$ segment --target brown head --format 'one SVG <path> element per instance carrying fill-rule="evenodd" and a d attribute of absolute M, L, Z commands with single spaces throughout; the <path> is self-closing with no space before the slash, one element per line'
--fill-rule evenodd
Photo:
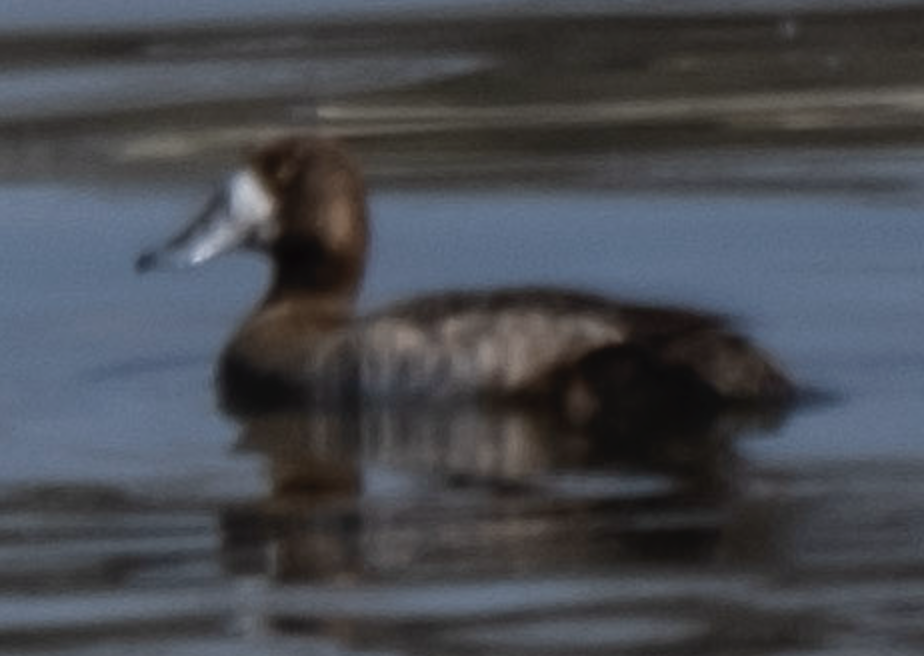
<path fill-rule="evenodd" d="M 195 266 L 227 252 L 240 249 L 258 250 L 270 256 L 274 265 L 274 276 L 268 299 L 303 294 L 353 298 L 363 275 L 367 243 L 367 226 L 364 185 L 358 167 L 334 141 L 312 137 L 290 137 L 272 143 L 253 153 L 246 166 L 231 175 L 190 225 L 163 245 L 142 254 L 137 261 L 137 269 L 144 271 L 163 266 Z"/>

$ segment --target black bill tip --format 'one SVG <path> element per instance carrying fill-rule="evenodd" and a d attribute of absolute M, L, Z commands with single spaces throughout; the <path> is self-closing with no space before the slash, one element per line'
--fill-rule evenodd
<path fill-rule="evenodd" d="M 155 268 L 157 264 L 158 257 L 156 251 L 147 251 L 140 254 L 135 261 L 135 271 L 140 274 L 146 273 Z"/>

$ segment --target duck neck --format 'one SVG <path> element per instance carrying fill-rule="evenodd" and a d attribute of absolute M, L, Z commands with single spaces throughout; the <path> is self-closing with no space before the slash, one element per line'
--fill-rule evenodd
<path fill-rule="evenodd" d="M 360 285 L 362 274 L 361 258 L 334 253 L 311 243 L 281 243 L 274 248 L 273 257 L 274 264 L 272 280 L 263 305 L 294 300 L 347 315 L 351 314 Z"/>

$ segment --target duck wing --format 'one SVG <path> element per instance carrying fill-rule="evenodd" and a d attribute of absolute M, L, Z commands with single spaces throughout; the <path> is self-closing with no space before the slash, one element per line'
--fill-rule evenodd
<path fill-rule="evenodd" d="M 539 390 L 551 379 L 600 349 L 628 346 L 657 362 L 685 368 L 724 398 L 748 400 L 776 399 L 788 396 L 793 388 L 774 360 L 733 329 L 724 317 L 682 308 L 625 303 L 594 294 L 544 288 L 515 288 L 484 292 L 452 292 L 419 297 L 384 308 L 360 322 L 355 341 L 363 385 L 373 396 L 414 395 L 431 398 L 476 394 L 516 394 Z"/>
<path fill-rule="evenodd" d="M 519 394 L 533 389 L 547 379 L 550 373 L 575 362 L 596 349 L 633 342 L 653 346 L 685 334 L 722 329 L 722 319 L 679 309 L 667 309 L 617 303 L 602 296 L 551 289 L 523 288 L 481 292 L 452 292 L 420 297 L 384 308 L 360 321 L 353 330 L 352 347 L 359 356 L 358 366 L 365 394 L 378 397 L 418 395 L 429 398 L 466 395 Z"/>

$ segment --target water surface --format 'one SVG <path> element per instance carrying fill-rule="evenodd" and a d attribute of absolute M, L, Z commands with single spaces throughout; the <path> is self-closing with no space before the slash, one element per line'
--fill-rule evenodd
<path fill-rule="evenodd" d="M 1 306 L 3 344 L 0 392 L 0 652 L 12 654 L 477 653 L 778 654 L 921 653 L 924 612 L 921 405 L 922 191 L 920 10 L 913 5 L 858 14 L 845 4 L 820 2 L 799 13 L 753 3 L 741 14 L 714 3 L 661 3 L 559 17 L 548 7 L 532 15 L 416 14 L 291 19 L 292 3 L 276 3 L 255 23 L 245 2 L 214 25 L 192 10 L 98 15 L 97 9 L 58 15 L 12 13 L 0 42 Z M 424 290 L 529 283 L 578 286 L 618 296 L 700 306 L 726 313 L 780 357 L 796 378 L 833 399 L 727 441 L 739 426 L 721 425 L 686 441 L 658 444 L 659 469 L 647 454 L 599 454 L 533 417 L 457 413 L 451 418 L 367 414 L 362 424 L 288 417 L 264 425 L 238 426 L 218 414 L 212 398 L 211 365 L 223 341 L 259 293 L 267 272 L 255 258 L 228 258 L 200 271 L 138 279 L 130 269 L 134 254 L 187 219 L 245 145 L 297 129 L 336 134 L 349 144 L 370 174 L 375 237 L 363 309 Z M 356 441 L 367 444 L 366 492 L 360 496 L 312 491 L 305 477 Z"/>

